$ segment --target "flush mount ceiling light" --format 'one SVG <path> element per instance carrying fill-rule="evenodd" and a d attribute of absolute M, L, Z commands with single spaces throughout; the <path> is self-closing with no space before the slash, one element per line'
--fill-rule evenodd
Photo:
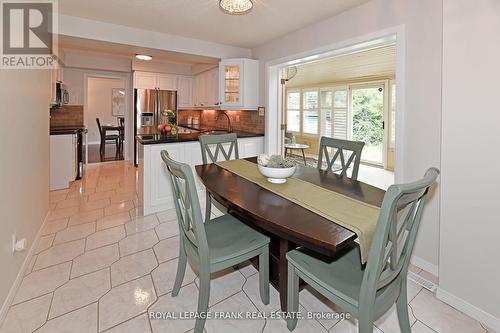
<path fill-rule="evenodd" d="M 136 54 L 135 57 L 140 60 L 144 60 L 147 61 L 152 60 L 152 57 L 148 55 L 138 54 Z"/>
<path fill-rule="evenodd" d="M 252 0 L 220 0 L 219 5 L 222 11 L 227 14 L 234 15 L 241 15 L 249 13 L 252 9 L 253 8 L 253 4 Z"/>

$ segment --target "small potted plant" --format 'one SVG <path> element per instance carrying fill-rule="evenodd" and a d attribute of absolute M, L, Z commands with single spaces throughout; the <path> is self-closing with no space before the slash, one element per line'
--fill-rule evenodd
<path fill-rule="evenodd" d="M 273 155 L 269 156 L 265 154 L 261 154 L 258 158 L 258 168 L 261 174 L 267 177 L 269 182 L 276 184 L 280 184 L 285 183 L 287 178 L 292 176 L 296 170 L 296 162 L 289 158 L 284 158 L 280 155 Z"/>

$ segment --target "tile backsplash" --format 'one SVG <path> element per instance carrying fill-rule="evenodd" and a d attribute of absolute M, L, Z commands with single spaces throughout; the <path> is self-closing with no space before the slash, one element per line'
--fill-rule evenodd
<path fill-rule="evenodd" d="M 265 131 L 265 116 L 259 116 L 258 111 L 225 111 L 228 116 L 230 117 L 232 126 L 235 131 L 239 131 L 263 134 Z M 200 118 L 200 125 L 212 128 L 227 128 L 227 118 L 219 115 L 224 111 L 216 110 L 180 110 L 178 113 L 178 124 L 187 124 L 187 118 L 190 116 Z M 219 116 L 217 121 L 215 118 Z"/>
<path fill-rule="evenodd" d="M 50 127 L 70 126 L 68 127 L 75 126 L 83 126 L 84 122 L 83 117 L 83 105 L 63 105 L 59 107 L 55 107 L 50 110 Z"/>

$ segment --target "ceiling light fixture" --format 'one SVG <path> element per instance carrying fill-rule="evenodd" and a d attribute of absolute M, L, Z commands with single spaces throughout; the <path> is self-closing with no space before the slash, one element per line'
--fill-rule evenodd
<path fill-rule="evenodd" d="M 241 15 L 249 13 L 252 9 L 253 8 L 253 4 L 252 0 L 220 0 L 219 5 L 222 11 L 227 14 L 234 15 Z"/>
<path fill-rule="evenodd" d="M 152 60 L 152 56 L 140 54 L 136 54 L 135 57 L 140 60 L 144 60 L 147 61 Z"/>

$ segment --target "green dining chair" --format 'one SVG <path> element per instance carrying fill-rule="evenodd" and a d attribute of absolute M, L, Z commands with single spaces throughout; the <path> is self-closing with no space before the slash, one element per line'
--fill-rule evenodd
<path fill-rule="evenodd" d="M 187 261 L 193 266 L 194 270 L 198 272 L 200 280 L 197 312 L 201 314 L 207 312 L 210 290 L 210 277 L 211 273 L 217 272 L 241 263 L 245 261 L 258 256 L 259 266 L 259 286 L 261 300 L 265 305 L 269 304 L 269 245 L 270 239 L 230 215 L 224 215 L 213 219 L 205 223 L 203 221 L 194 178 L 191 167 L 186 164 L 177 162 L 171 159 L 166 151 L 162 151 L 161 156 L 165 164 L 172 189 L 180 232 L 180 239 L 179 256 L 176 277 L 172 293 L 173 297 L 177 296 L 180 290 L 185 273 Z M 199 333 L 203 331 L 205 321 L 204 316 L 197 316 L 194 332 Z"/>
<path fill-rule="evenodd" d="M 234 159 L 239 159 L 237 136 L 234 132 L 229 134 L 213 135 L 203 135 L 199 136 L 199 140 L 201 147 L 203 164 L 218 162 L 220 152 L 225 160 L 230 160 L 234 151 Z M 211 216 L 212 197 L 207 189 L 206 194 L 206 206 L 205 221 L 209 221 Z M 213 148 L 215 145 L 215 150 L 213 153 Z M 220 210 L 224 210 L 222 206 Z"/>
<path fill-rule="evenodd" d="M 344 310 L 359 320 L 359 333 L 373 332 L 373 323 L 385 313 L 396 303 L 399 324 L 402 332 L 411 332 L 407 304 L 407 279 L 408 267 L 429 187 L 433 184 L 440 172 L 435 168 L 430 168 L 422 179 L 412 183 L 391 185 L 385 195 L 380 211 L 375 232 L 372 240 L 366 265 L 361 265 L 359 246 L 354 246 L 329 263 L 308 254 L 306 250 L 299 249 L 287 252 L 288 266 L 288 292 L 287 311 L 292 312 L 298 311 L 299 297 L 299 278 Z M 296 327 L 297 319 L 287 319 L 287 326 L 290 331 Z"/>
<path fill-rule="evenodd" d="M 343 140 L 322 136 L 320 140 L 320 144 L 317 169 L 322 169 L 323 163 L 323 155 L 325 158 L 327 167 L 326 171 L 337 171 L 335 169 L 337 159 L 340 159 L 341 175 L 343 176 L 347 176 L 347 171 L 353 162 L 354 162 L 350 179 L 357 180 L 361 158 L 361 154 L 365 143 L 360 141 L 355 141 Z M 332 158 L 329 157 L 329 150 L 333 148 L 336 150 Z M 346 162 L 345 154 L 351 152 Z"/>

